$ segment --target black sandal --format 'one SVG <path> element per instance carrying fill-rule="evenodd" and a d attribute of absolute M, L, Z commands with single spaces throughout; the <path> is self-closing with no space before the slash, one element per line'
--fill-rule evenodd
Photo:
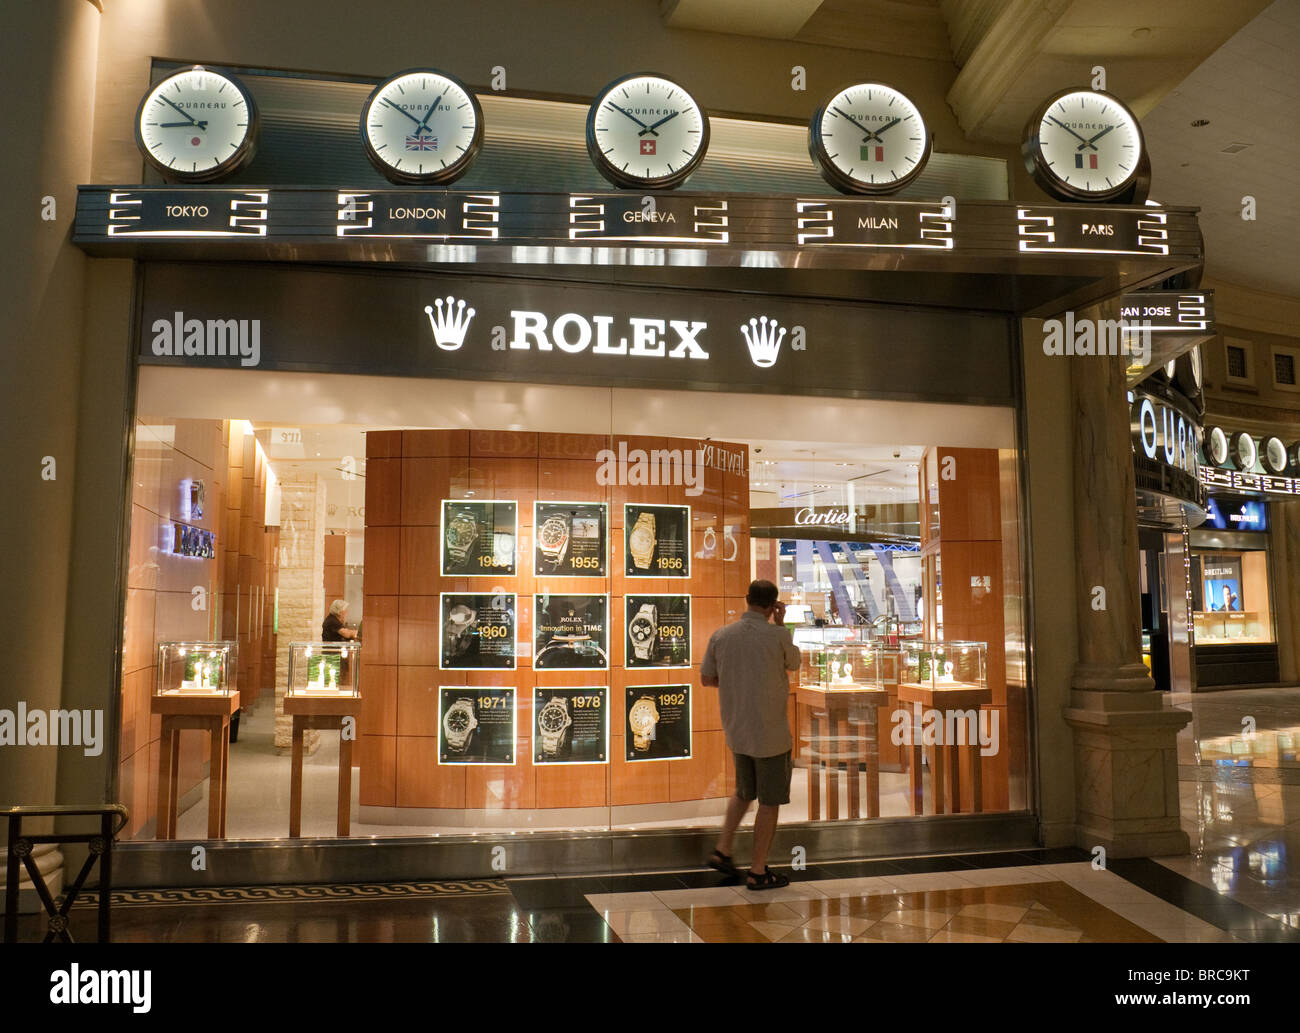
<path fill-rule="evenodd" d="M 713 869 L 732 877 L 738 877 L 741 873 L 734 863 L 732 857 L 723 853 L 715 848 L 708 862 L 708 866 Z"/>
<path fill-rule="evenodd" d="M 755 873 L 751 870 L 746 877 L 746 888 L 752 891 L 759 891 L 769 889 L 782 888 L 790 885 L 789 878 L 770 869 L 766 869 L 762 874 Z"/>

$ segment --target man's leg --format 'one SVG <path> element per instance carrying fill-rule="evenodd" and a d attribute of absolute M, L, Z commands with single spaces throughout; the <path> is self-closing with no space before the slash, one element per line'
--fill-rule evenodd
<path fill-rule="evenodd" d="M 766 860 L 776 830 L 780 805 L 768 805 L 760 803 L 757 809 L 754 824 L 754 842 L 750 870 L 755 874 L 763 874 L 766 870 Z"/>
<path fill-rule="evenodd" d="M 747 812 L 752 801 L 743 799 L 734 794 L 729 800 L 723 826 L 717 842 L 717 848 L 719 852 L 728 857 L 732 854 L 734 835 L 739 824 Z"/>

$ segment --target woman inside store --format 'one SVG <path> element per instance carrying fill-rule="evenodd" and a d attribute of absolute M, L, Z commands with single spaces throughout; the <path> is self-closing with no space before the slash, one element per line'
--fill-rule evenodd
<path fill-rule="evenodd" d="M 328 642 L 335 642 L 356 639 L 357 631 L 346 626 L 346 616 L 350 605 L 344 599 L 337 599 L 332 602 L 329 611 L 322 624 L 322 640 Z"/>

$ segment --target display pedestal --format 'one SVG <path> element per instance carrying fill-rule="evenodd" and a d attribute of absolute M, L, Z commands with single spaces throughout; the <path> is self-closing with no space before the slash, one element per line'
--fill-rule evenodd
<path fill-rule="evenodd" d="M 302 787 L 305 731 L 309 729 L 330 729 L 343 731 L 345 718 L 353 718 L 353 737 L 340 734 L 337 818 L 337 835 L 342 837 L 350 835 L 350 819 L 352 752 L 356 726 L 363 703 L 359 696 L 314 697 L 301 695 L 287 696 L 283 698 L 284 713 L 292 719 L 292 738 L 290 817 L 290 838 L 301 837 Z"/>
<path fill-rule="evenodd" d="M 913 719 L 909 744 L 911 753 L 909 794 L 912 814 L 924 814 L 922 767 L 922 752 L 927 751 L 931 773 L 931 800 L 933 814 L 961 813 L 961 772 L 963 757 L 969 759 L 972 811 L 982 812 L 982 770 L 978 728 L 968 728 L 967 743 L 962 746 L 949 740 L 950 723 L 944 717 L 954 711 L 972 711 L 978 716 L 981 705 L 992 702 L 992 690 L 986 687 L 959 683 L 948 686 L 932 686 L 900 681 L 898 695 L 900 707 L 919 703 L 924 711 L 937 711 L 941 742 L 931 746 L 922 746 L 923 725 Z"/>
<path fill-rule="evenodd" d="M 216 839 L 225 837 L 226 801 L 230 724 L 231 718 L 241 705 L 238 691 L 227 695 L 197 695 L 165 694 L 152 696 L 151 712 L 161 715 L 156 830 L 156 839 L 172 839 L 176 837 L 179 765 L 179 733 L 184 730 L 202 730 L 210 734 L 209 806 L 207 838 Z"/>
<path fill-rule="evenodd" d="M 866 817 L 874 818 L 880 815 L 878 719 L 878 708 L 888 703 L 889 693 L 884 689 L 864 686 L 840 689 L 800 686 L 796 693 L 797 702 L 807 708 L 810 733 L 808 777 L 808 820 L 821 820 L 821 766 L 826 766 L 826 816 L 830 821 L 839 819 L 839 761 L 846 761 L 848 784 L 848 818 L 862 818 L 862 805 L 857 774 L 859 763 L 866 765 Z M 845 724 L 858 723 L 862 730 L 860 734 L 841 734 Z M 848 751 L 841 756 L 840 745 L 848 743 Z"/>

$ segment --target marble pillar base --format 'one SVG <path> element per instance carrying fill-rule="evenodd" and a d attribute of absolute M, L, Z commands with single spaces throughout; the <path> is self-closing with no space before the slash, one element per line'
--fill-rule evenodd
<path fill-rule="evenodd" d="M 1101 845 L 1111 857 L 1161 856 L 1188 852 L 1190 840 L 1180 826 L 1176 744 L 1177 733 L 1192 719 L 1189 712 L 1164 709 L 1160 692 L 1095 692 L 1093 679 L 1086 680 L 1087 687 L 1076 691 L 1064 717 L 1073 730 L 1075 762 L 1076 844 L 1085 851 Z M 1125 698 L 1131 703 L 1127 710 L 1119 707 Z"/>

